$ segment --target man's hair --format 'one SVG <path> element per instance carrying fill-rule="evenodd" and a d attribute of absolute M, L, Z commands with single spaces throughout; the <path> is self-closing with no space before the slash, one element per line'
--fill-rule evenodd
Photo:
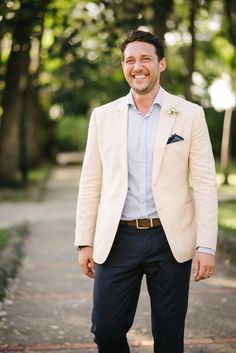
<path fill-rule="evenodd" d="M 124 59 L 124 53 L 125 49 L 129 43 L 137 41 L 142 42 L 150 43 L 151 44 L 155 47 L 156 53 L 157 56 L 159 60 L 163 59 L 164 55 L 164 47 L 160 39 L 156 36 L 149 32 L 145 31 L 137 30 L 132 30 L 134 31 L 127 32 L 124 41 L 120 44 L 120 48 L 122 53 L 122 59 Z"/>

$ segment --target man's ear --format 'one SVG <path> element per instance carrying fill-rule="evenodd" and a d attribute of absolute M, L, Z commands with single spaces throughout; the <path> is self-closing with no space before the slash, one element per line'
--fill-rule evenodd
<path fill-rule="evenodd" d="M 160 60 L 159 63 L 159 68 L 160 72 L 161 72 L 165 71 L 166 67 L 166 58 L 164 58 Z"/>

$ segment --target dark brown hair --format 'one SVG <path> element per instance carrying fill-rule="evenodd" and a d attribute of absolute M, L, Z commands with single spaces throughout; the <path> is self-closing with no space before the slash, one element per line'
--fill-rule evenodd
<path fill-rule="evenodd" d="M 154 46 L 156 51 L 156 55 L 157 55 L 159 60 L 163 59 L 164 55 L 164 47 L 160 39 L 156 36 L 149 32 L 145 31 L 137 30 L 132 30 L 134 31 L 127 32 L 124 41 L 120 44 L 120 48 L 122 53 L 122 60 L 124 57 L 124 52 L 126 47 L 129 43 L 137 41 L 142 42 L 150 43 Z"/>

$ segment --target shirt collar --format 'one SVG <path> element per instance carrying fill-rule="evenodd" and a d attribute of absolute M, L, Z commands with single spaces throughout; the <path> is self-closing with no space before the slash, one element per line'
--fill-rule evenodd
<path fill-rule="evenodd" d="M 162 95 L 163 89 L 160 85 L 160 87 L 156 95 L 152 104 L 152 108 L 155 105 L 159 105 L 161 108 L 162 104 Z M 136 108 L 133 97 L 131 90 L 130 90 L 129 94 L 127 96 L 127 102 L 128 106 L 133 106 L 136 110 Z"/>

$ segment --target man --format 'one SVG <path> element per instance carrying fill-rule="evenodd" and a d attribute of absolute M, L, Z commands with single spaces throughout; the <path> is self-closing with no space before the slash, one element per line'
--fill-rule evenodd
<path fill-rule="evenodd" d="M 81 176 L 77 210 L 75 244 L 79 249 L 79 263 L 85 275 L 95 279 L 92 321 L 92 328 L 99 353 L 126 353 L 130 352 L 126 337 L 134 318 L 142 278 L 145 273 L 151 304 L 152 331 L 155 353 L 183 353 L 184 323 L 187 309 L 190 271 L 193 257 L 193 277 L 195 282 L 209 277 L 214 273 L 217 229 L 217 191 L 213 156 L 203 110 L 200 106 L 168 93 L 160 86 L 160 76 L 166 67 L 163 46 L 159 39 L 148 32 L 136 30 L 128 33 L 121 46 L 123 71 L 131 90 L 128 95 L 94 110 L 91 117 L 86 150 Z"/>

